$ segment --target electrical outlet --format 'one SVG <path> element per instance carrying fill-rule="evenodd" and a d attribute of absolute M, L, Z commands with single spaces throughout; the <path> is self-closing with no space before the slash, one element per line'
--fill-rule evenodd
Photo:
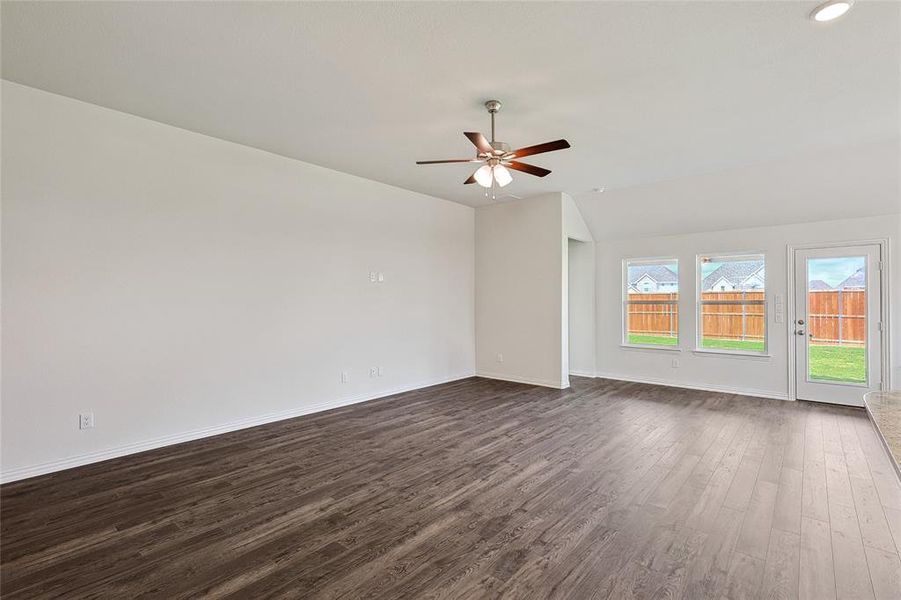
<path fill-rule="evenodd" d="M 672 358 L 672 368 L 679 368 L 680 366 L 680 362 L 678 358 L 674 358 L 673 360 Z"/>
<path fill-rule="evenodd" d="M 372 282 L 376 282 L 377 280 L 377 273 L 373 271 L 369 272 L 369 281 Z"/>
<path fill-rule="evenodd" d="M 372 379 L 372 377 L 377 377 L 379 373 L 379 371 L 378 367 L 371 367 L 369 371 L 369 375 Z"/>
<path fill-rule="evenodd" d="M 383 375 L 383 367 L 379 366 L 377 369 L 377 376 L 380 377 Z"/>
<path fill-rule="evenodd" d="M 377 278 L 378 282 L 383 282 L 385 281 L 384 274 L 381 272 L 379 272 Z"/>
<path fill-rule="evenodd" d="M 94 427 L 94 417 L 93 413 L 81 413 L 79 416 L 79 429 L 89 429 Z"/>
<path fill-rule="evenodd" d="M 349 376 L 347 371 L 342 371 L 341 374 L 341 382 L 346 384 L 349 380 Z"/>
<path fill-rule="evenodd" d="M 497 356 L 497 361 L 498 363 L 502 363 L 504 362 L 504 358 L 502 353 L 498 353 Z"/>

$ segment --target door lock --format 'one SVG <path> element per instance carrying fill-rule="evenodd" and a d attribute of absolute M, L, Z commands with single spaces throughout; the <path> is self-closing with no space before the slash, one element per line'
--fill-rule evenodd
<path fill-rule="evenodd" d="M 798 321 L 797 319 L 797 324 L 800 325 L 804 325 L 804 321 L 803 319 L 799 319 Z"/>
<path fill-rule="evenodd" d="M 804 336 L 805 335 L 805 331 L 800 329 L 795 331 L 795 334 L 800 336 Z"/>

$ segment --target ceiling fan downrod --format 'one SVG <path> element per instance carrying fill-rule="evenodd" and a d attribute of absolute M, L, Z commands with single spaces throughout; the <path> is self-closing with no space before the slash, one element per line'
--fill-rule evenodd
<path fill-rule="evenodd" d="M 490 114 L 491 122 L 491 143 L 494 144 L 495 142 L 495 114 L 501 109 L 502 103 L 498 100 L 490 100 L 485 102 L 485 106 Z"/>

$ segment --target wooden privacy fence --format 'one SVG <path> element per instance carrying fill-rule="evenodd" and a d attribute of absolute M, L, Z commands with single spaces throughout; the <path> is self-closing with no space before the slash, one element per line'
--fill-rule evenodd
<path fill-rule="evenodd" d="M 813 334 L 812 343 L 832 345 L 864 345 L 866 338 L 866 290 L 827 290 L 825 291 L 811 291 L 808 295 L 808 331 Z"/>
<path fill-rule="evenodd" d="M 765 292 L 703 292 L 702 301 L 716 302 L 719 304 L 702 304 L 701 314 L 703 322 L 702 332 L 704 338 L 763 341 L 765 332 Z M 742 302 L 753 302 L 757 304 L 746 304 Z"/>
<path fill-rule="evenodd" d="M 823 291 L 810 291 L 808 299 L 808 330 L 814 343 L 834 345 L 863 345 L 866 338 L 866 324 L 865 320 L 866 300 L 864 290 L 827 290 Z M 703 292 L 701 301 L 712 301 L 718 304 L 702 304 L 701 316 L 703 337 L 708 338 L 743 340 L 762 340 L 765 332 L 765 303 L 744 304 L 742 300 L 752 302 L 764 302 L 765 292 Z M 641 304 L 629 304 L 627 316 L 628 333 L 644 335 L 673 336 L 678 333 L 678 293 L 660 293 L 656 294 L 630 294 L 628 299 Z"/>
<path fill-rule="evenodd" d="M 641 302 L 641 304 L 629 304 L 627 308 L 627 328 L 629 334 L 636 334 L 662 336 L 675 336 L 678 331 L 678 293 L 671 293 L 651 294 L 640 293 L 636 294 L 629 294 L 629 300 Z"/>

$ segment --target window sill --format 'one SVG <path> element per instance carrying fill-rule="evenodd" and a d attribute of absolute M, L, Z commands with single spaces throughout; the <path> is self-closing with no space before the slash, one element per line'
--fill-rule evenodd
<path fill-rule="evenodd" d="M 758 352 L 752 352 L 737 350 L 713 349 L 704 349 L 696 348 L 691 352 L 698 355 L 711 355 L 735 358 L 768 360 L 772 357 L 768 352 L 764 353 Z"/>
<path fill-rule="evenodd" d="M 621 342 L 620 348 L 628 350 L 649 350 L 653 351 L 676 352 L 682 352 L 681 348 L 677 346 L 649 345 L 627 344 Z"/>

